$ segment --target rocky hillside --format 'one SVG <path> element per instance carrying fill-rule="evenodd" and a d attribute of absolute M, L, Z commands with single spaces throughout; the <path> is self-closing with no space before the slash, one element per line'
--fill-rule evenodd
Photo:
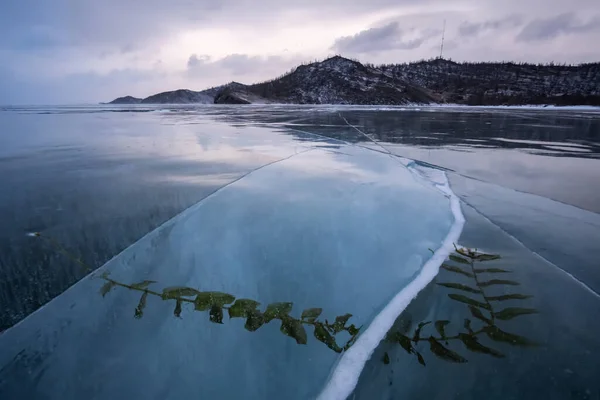
<path fill-rule="evenodd" d="M 581 105 L 600 105 L 600 63 L 583 64 L 578 66 L 546 65 L 507 63 L 458 63 L 442 59 L 404 64 L 383 65 L 378 68 L 397 78 L 411 82 L 434 93 L 442 103 L 454 103 L 474 105 L 507 105 L 530 104 Z"/>
<path fill-rule="evenodd" d="M 142 104 L 188 104 L 193 103 L 210 104 L 214 102 L 214 97 L 204 93 L 185 89 L 180 89 L 174 91 L 164 92 L 153 95 L 146 98 L 141 101 Z"/>
<path fill-rule="evenodd" d="M 120 97 L 114 100 L 107 104 L 137 104 L 141 103 L 143 99 L 134 97 L 132 96 L 123 96 L 125 97 Z"/>
<path fill-rule="evenodd" d="M 245 85 L 235 82 L 197 92 L 189 90 L 179 90 L 157 94 L 141 100 L 129 96 L 116 99 L 113 104 L 131 104 L 135 99 L 144 104 L 177 104 L 198 103 L 237 104 L 267 103 L 388 105 L 444 103 L 479 105 L 551 104 L 562 105 L 600 105 L 600 63 L 566 66 L 505 63 L 458 63 L 443 59 L 438 59 L 405 64 L 394 64 L 375 66 L 336 56 L 323 61 L 299 66 L 292 71 L 278 78 L 257 84 Z"/>
<path fill-rule="evenodd" d="M 194 91 L 186 89 L 182 89 L 171 91 L 163 92 L 141 99 L 129 96 L 120 97 L 108 103 L 109 104 L 211 104 L 215 103 L 215 98 L 226 89 L 239 89 L 247 86 L 240 83 L 234 82 L 199 91 Z"/>
<path fill-rule="evenodd" d="M 434 97 L 420 88 L 377 68 L 366 66 L 358 62 L 336 56 L 320 62 L 300 66 L 290 73 L 274 80 L 248 86 L 247 91 L 268 100 L 280 103 L 309 104 L 346 104 L 375 105 L 399 105 L 415 103 L 429 103 L 435 101 Z"/>

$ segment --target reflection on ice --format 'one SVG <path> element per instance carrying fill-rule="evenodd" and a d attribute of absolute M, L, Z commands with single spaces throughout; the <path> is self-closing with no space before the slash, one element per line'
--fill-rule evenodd
<path fill-rule="evenodd" d="M 338 360 L 338 354 L 326 347 L 344 346 L 358 327 L 365 327 L 352 349 L 369 354 L 383 337 L 404 305 L 436 274 L 439 265 L 449 252 L 447 240 L 454 241 L 460 233 L 448 196 L 434 172 L 414 173 L 415 166 L 404 167 L 395 157 L 351 146 L 340 145 L 339 151 L 311 148 L 259 169 L 220 190 L 153 231 L 98 270 L 117 282 L 130 283 L 149 281 L 161 282 L 161 288 L 182 286 L 204 292 L 217 292 L 205 302 L 168 302 L 157 296 L 140 297 L 140 291 L 113 290 L 104 297 L 97 295 L 103 280 L 87 277 L 0 337 L 0 397 L 5 398 L 266 398 L 312 399 L 320 393 Z M 291 312 L 285 304 L 273 313 L 294 316 L 282 325 L 270 323 L 250 334 L 247 319 L 233 318 L 227 322 L 233 329 L 222 329 L 221 322 L 231 316 L 231 308 L 224 312 L 228 293 L 263 304 L 294 302 Z M 334 327 L 337 318 L 352 312 L 352 318 L 341 322 L 340 339 L 335 346 L 321 331 L 317 340 L 308 340 L 296 322 L 305 311 L 310 319 L 317 308 L 323 308 L 318 320 Z M 244 302 L 236 313 L 252 313 L 252 303 Z M 208 308 L 209 318 L 199 318 L 194 308 Z M 363 366 L 349 363 L 355 376 Z M 341 365 L 348 365 L 347 359 L 348 352 L 342 355 Z M 428 249 L 440 249 L 433 257 Z"/>

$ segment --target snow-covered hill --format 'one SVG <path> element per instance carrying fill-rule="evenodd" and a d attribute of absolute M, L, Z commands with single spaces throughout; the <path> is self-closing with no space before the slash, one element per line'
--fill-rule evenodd
<path fill-rule="evenodd" d="M 249 85 L 234 82 L 197 92 L 184 89 L 156 94 L 139 101 L 145 104 L 190 103 L 246 104 L 255 103 L 330 104 L 387 105 L 446 103 L 484 105 L 549 104 L 562 105 L 600 105 L 600 62 L 575 66 L 504 63 L 457 63 L 449 60 L 439 59 L 403 64 L 393 64 L 374 66 L 338 56 L 334 56 L 323 61 L 299 66 L 285 75 L 265 82 Z M 115 99 L 112 103 L 131 104 L 131 96 Z"/>
<path fill-rule="evenodd" d="M 435 100 L 430 94 L 402 79 L 394 77 L 377 68 L 366 66 L 356 61 L 336 56 L 323 61 L 297 67 L 294 71 L 274 80 L 248 86 L 248 91 L 269 100 L 284 103 L 307 104 L 324 104 L 399 105 L 413 103 L 429 103 Z"/>
<path fill-rule="evenodd" d="M 576 66 L 520 64 L 510 62 L 502 63 L 458 63 L 442 59 L 404 64 L 395 64 L 380 66 L 381 70 L 391 74 L 395 77 L 411 82 L 436 94 L 442 102 L 478 105 L 554 104 L 559 105 L 600 105 L 600 63 L 583 64 Z"/>
<path fill-rule="evenodd" d="M 146 98 L 141 101 L 142 104 L 183 104 L 194 103 L 209 104 L 214 102 L 214 98 L 209 95 L 199 92 L 183 89 L 172 91 L 159 93 Z"/>
<path fill-rule="evenodd" d="M 134 97 L 132 96 L 123 96 L 125 97 L 120 97 L 114 100 L 107 104 L 139 104 L 141 103 L 143 99 Z"/>

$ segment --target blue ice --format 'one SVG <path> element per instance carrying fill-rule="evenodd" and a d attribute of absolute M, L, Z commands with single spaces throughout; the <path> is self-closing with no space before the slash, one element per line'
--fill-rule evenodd
<path fill-rule="evenodd" d="M 433 278 L 451 240 L 456 240 L 462 226 L 456 200 L 448 189 L 443 173 L 360 147 L 340 144 L 326 148 L 310 148 L 261 168 L 224 187 L 136 242 L 97 271 L 0 336 L 0 398 L 83 399 L 177 399 L 190 398 L 269 399 L 344 398 L 351 390 L 365 361 L 394 319 L 418 291 Z M 149 296 L 143 318 L 133 318 L 141 293 L 117 286 L 104 297 L 98 293 L 104 282 L 99 276 L 106 271 L 118 282 L 157 281 L 149 288 L 158 291 L 171 286 L 187 286 L 203 291 L 218 291 L 261 302 L 261 311 L 271 302 L 293 302 L 292 316 L 298 318 L 305 308 L 322 307 L 322 319 L 334 320 L 336 316 L 352 313 L 349 323 L 362 327 L 358 342 L 341 356 L 316 339 L 309 328 L 307 344 L 302 346 L 280 332 L 280 321 L 274 320 L 252 333 L 244 328 L 244 319 L 225 317 L 222 325 L 210 321 L 208 312 L 195 312 L 192 304 L 183 304 L 180 318 L 174 316 L 175 301 Z"/>

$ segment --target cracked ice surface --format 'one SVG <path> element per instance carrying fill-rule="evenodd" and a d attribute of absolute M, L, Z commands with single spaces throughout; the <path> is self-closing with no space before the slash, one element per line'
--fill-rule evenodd
<path fill-rule="evenodd" d="M 322 148 L 308 148 L 258 169 L 228 185 L 150 233 L 102 267 L 99 272 L 110 271 L 112 278 L 125 283 L 153 280 L 155 291 L 168 286 L 185 286 L 207 291 L 220 291 L 261 302 L 261 309 L 271 302 L 294 302 L 292 316 L 298 318 L 304 308 L 323 307 L 323 317 L 332 320 L 338 315 L 353 313 L 350 323 L 367 328 L 391 299 L 414 280 L 431 256 L 429 249 L 439 249 L 455 222 L 447 195 L 436 188 L 439 182 L 428 180 L 428 174 L 417 174 L 394 157 L 354 146 L 338 144 Z M 252 333 L 244 329 L 244 319 L 225 319 L 223 324 L 210 323 L 207 312 L 194 312 L 191 304 L 184 304 L 180 319 L 173 315 L 174 302 L 150 296 L 142 319 L 133 319 L 140 293 L 117 287 L 103 298 L 98 291 L 104 281 L 87 277 L 0 337 L 0 398 L 85 399 L 275 398 L 298 399 L 314 398 L 322 391 L 340 356 L 315 339 L 308 328 L 308 345 L 301 345 L 279 332 L 279 321 L 273 321 Z"/>

